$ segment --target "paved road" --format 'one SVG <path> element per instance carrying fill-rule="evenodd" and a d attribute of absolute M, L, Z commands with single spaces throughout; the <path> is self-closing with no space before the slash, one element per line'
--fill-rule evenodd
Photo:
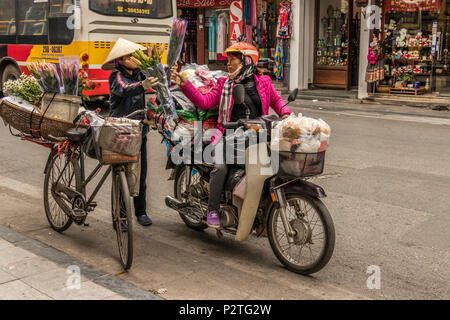
<path fill-rule="evenodd" d="M 186 228 L 176 214 L 163 205 L 164 196 L 173 192 L 173 185 L 167 181 L 169 173 L 164 170 L 165 150 L 155 132 L 149 135 L 149 191 L 150 213 L 155 224 L 148 228 L 135 225 L 135 260 L 132 271 L 119 276 L 151 292 L 163 289 L 163 298 L 174 299 L 434 299 L 450 298 L 450 236 L 448 232 L 450 225 L 450 150 L 449 146 L 450 126 L 449 113 L 403 107 L 384 107 L 380 106 L 298 102 L 294 109 L 308 116 L 321 117 L 330 124 L 333 130 L 331 144 L 328 154 L 325 175 L 315 181 L 325 188 L 329 196 L 325 201 L 335 221 L 337 236 L 335 254 L 327 267 L 311 277 L 299 276 L 284 269 L 272 253 L 267 238 L 253 238 L 245 243 L 236 243 L 230 236 L 220 241 L 212 231 L 197 233 Z M 120 272 L 114 233 L 111 226 L 109 209 L 109 184 L 100 194 L 98 210 L 88 220 L 90 227 L 74 226 L 62 235 L 53 232 L 46 222 L 42 201 L 43 170 L 48 153 L 44 148 L 13 138 L 4 126 L 0 124 L 0 223 L 54 247 L 112 274 Z M 381 290 L 369 290 L 366 285 L 368 267 L 374 265 L 381 268 Z"/>

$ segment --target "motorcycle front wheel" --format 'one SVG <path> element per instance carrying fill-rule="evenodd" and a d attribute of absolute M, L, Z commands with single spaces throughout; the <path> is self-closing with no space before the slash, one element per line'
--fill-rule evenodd
<path fill-rule="evenodd" d="M 286 196 L 288 204 L 286 208 L 286 214 L 287 222 L 295 232 L 294 241 L 290 243 L 284 227 L 281 215 L 281 209 L 277 209 L 273 206 L 270 212 L 268 222 L 268 237 L 273 251 L 277 258 L 288 270 L 305 275 L 316 273 L 326 266 L 333 254 L 335 243 L 335 228 L 330 213 L 322 201 L 318 199 L 296 194 L 291 194 Z"/>

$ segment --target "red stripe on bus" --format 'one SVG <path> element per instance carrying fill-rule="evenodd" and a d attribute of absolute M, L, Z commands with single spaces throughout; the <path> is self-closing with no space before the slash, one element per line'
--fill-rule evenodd
<path fill-rule="evenodd" d="M 13 58 L 14 59 L 19 62 L 26 62 L 30 56 L 33 45 L 8 45 L 7 48 L 7 52 L 8 56 Z"/>

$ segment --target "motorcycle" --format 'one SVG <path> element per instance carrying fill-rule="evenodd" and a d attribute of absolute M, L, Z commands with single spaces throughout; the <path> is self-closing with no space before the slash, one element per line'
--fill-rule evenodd
<path fill-rule="evenodd" d="M 325 154 L 295 154 L 271 151 L 267 141 L 257 141 L 250 144 L 247 138 L 244 146 L 245 158 L 245 165 L 231 165 L 223 192 L 220 213 L 221 226 L 216 230 L 218 238 L 223 238 L 225 233 L 235 236 L 235 240 L 239 242 L 248 240 L 251 234 L 255 233 L 257 237 L 268 237 L 272 249 L 276 257 L 288 270 L 305 275 L 319 272 L 329 261 L 333 254 L 335 242 L 335 231 L 332 218 L 326 206 L 321 200 L 326 194 L 323 188 L 308 181 L 310 177 L 323 173 Z M 166 169 L 173 170 L 169 179 L 174 181 L 174 196 L 168 195 L 165 200 L 167 206 L 177 212 L 187 227 L 200 232 L 208 228 L 206 223 L 208 208 L 208 198 L 210 174 L 215 165 L 208 163 L 184 163 L 177 165 L 171 160 L 170 152 L 175 144 L 159 125 L 158 130 L 163 136 L 163 140 L 168 148 L 168 161 Z M 223 123 L 224 129 L 234 129 L 242 135 L 254 131 L 267 131 L 270 139 L 272 123 L 280 120 L 279 116 L 264 116 L 260 118 L 249 120 L 249 110 L 247 110 L 247 120 L 242 120 L 236 123 Z M 272 156 L 280 158 L 280 168 L 283 167 L 283 161 L 302 161 L 304 171 L 293 175 L 285 170 L 273 170 L 272 164 L 260 160 Z M 242 85 L 236 85 L 233 89 L 233 97 L 236 103 L 244 105 L 245 91 Z M 295 100 L 299 90 L 295 90 L 290 96 L 286 105 Z M 263 154 L 255 161 L 250 159 L 252 154 Z M 264 170 L 269 173 L 261 174 Z"/>

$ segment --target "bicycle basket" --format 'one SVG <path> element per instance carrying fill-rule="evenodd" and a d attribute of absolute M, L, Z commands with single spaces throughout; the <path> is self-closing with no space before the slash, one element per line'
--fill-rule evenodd
<path fill-rule="evenodd" d="M 281 177 L 309 177 L 318 175 L 322 174 L 324 170 L 325 158 L 325 151 L 317 153 L 300 153 L 285 151 L 278 151 L 279 161 L 279 168 L 275 168 L 274 164 L 272 163 L 273 168 L 277 175 Z"/>

